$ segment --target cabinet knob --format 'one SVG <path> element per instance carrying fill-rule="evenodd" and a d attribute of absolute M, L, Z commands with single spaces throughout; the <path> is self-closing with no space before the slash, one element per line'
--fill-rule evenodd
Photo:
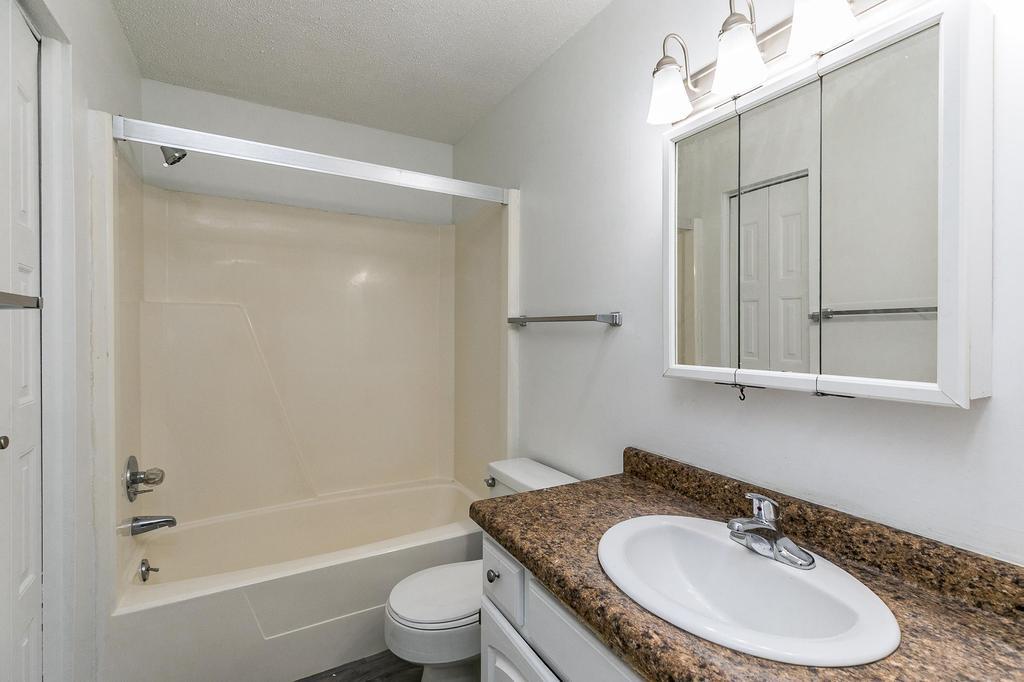
<path fill-rule="evenodd" d="M 500 573 L 492 569 L 488 569 L 486 573 L 486 578 L 489 583 L 493 583 L 500 578 Z"/>
<path fill-rule="evenodd" d="M 0 438 L 0 450 L 8 449 L 10 442 L 9 437 L 6 435 L 2 435 Z"/>

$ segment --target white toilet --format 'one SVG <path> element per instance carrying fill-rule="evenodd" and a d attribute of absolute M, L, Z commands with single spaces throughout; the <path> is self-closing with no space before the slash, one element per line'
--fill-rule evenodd
<path fill-rule="evenodd" d="M 482 562 L 477 560 L 434 567 L 420 571 L 402 580 L 392 589 L 386 606 L 385 637 L 389 649 L 401 659 L 424 666 L 422 681 L 458 682 L 478 680 L 480 675 L 480 613 L 482 593 Z M 488 466 L 491 497 L 573 483 L 576 479 L 530 459 L 520 458 L 493 462 Z"/>

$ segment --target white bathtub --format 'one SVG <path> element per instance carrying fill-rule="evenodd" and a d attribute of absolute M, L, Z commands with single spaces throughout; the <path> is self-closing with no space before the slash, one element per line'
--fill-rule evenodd
<path fill-rule="evenodd" d="M 383 650 L 383 607 L 390 589 L 405 576 L 429 566 L 480 558 L 480 529 L 467 518 L 473 495 L 459 483 L 429 482 L 358 494 L 340 495 L 155 531 L 139 538 L 140 553 L 131 561 L 134 567 L 144 555 L 159 570 L 144 585 L 136 575 L 128 576 L 112 621 L 108 651 L 128 652 L 143 647 L 145 655 L 109 657 L 101 663 L 101 679 L 124 680 L 144 676 L 161 682 L 255 680 L 286 682 Z"/>

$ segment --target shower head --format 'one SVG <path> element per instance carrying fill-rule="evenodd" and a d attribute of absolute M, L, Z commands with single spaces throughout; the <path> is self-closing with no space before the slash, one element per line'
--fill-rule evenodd
<path fill-rule="evenodd" d="M 167 167 L 175 165 L 184 159 L 187 155 L 187 151 L 178 148 L 162 146 L 160 148 L 164 158 L 164 166 Z"/>

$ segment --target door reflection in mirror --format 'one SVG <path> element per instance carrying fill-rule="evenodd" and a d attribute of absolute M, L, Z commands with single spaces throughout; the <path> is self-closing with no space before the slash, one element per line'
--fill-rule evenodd
<path fill-rule="evenodd" d="M 808 176 L 806 171 L 793 177 L 765 183 L 761 186 L 743 190 L 741 211 L 736 194 L 730 197 L 730 229 L 739 245 L 739 355 L 741 368 L 801 372 L 811 372 L 811 328 L 808 310 L 812 285 L 808 252 Z"/>
<path fill-rule="evenodd" d="M 820 134 L 820 83 L 816 81 L 740 115 L 741 152 L 740 174 L 741 190 L 736 227 L 739 246 L 739 368 L 809 373 L 818 373 L 820 353 L 818 326 L 811 324 L 810 315 L 820 304 L 819 242 Z"/>

